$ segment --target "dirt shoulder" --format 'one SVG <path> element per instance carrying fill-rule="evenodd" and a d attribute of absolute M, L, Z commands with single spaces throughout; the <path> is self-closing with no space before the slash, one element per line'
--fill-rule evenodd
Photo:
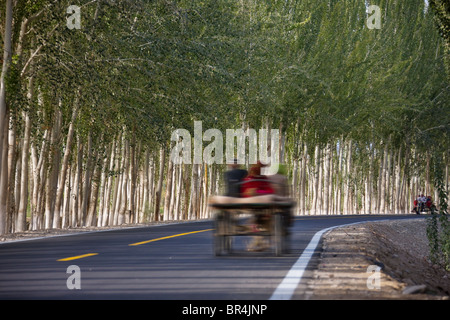
<path fill-rule="evenodd" d="M 321 255 L 318 267 L 313 273 L 307 285 L 308 299 L 401 299 L 405 300 L 416 299 L 428 300 L 441 299 L 449 299 L 450 291 L 450 273 L 432 265 L 428 258 L 428 241 L 426 235 L 426 220 L 402 220 L 400 221 L 374 222 L 344 227 L 333 230 L 324 235 Z M 376 282 L 376 274 L 370 270 L 368 266 L 380 267 L 380 283 Z M 404 293 L 411 290 L 415 293 Z"/>

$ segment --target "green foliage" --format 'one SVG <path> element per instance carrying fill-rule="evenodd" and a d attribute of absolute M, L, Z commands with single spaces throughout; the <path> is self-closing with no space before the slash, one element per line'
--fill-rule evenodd
<path fill-rule="evenodd" d="M 43 139 L 43 131 L 53 125 L 55 110 L 62 111 L 64 123 L 68 123 L 77 100 L 81 108 L 75 124 L 76 136 L 84 141 L 90 133 L 94 138 L 95 147 L 103 148 L 120 134 L 128 135 L 143 144 L 143 150 L 156 150 L 169 141 L 171 132 L 178 127 L 193 131 L 193 120 L 203 120 L 203 128 L 239 128 L 243 126 L 281 128 L 286 135 L 286 149 L 297 159 L 303 143 L 308 144 L 312 157 L 315 145 L 338 144 L 351 139 L 355 145 L 354 158 L 360 169 L 373 164 L 376 172 L 380 159 L 371 160 L 374 150 L 389 143 L 393 149 L 426 154 L 431 146 L 441 146 L 441 154 L 448 150 L 450 141 L 449 82 L 444 71 L 444 45 L 439 33 L 447 35 L 447 11 L 443 1 L 430 1 L 430 5 L 439 12 L 439 23 L 436 29 L 434 11 L 424 11 L 424 0 L 393 1 L 381 0 L 373 2 L 382 9 L 382 29 L 372 31 L 366 27 L 366 2 L 358 0 L 334 1 L 327 0 L 247 1 L 222 0 L 70 1 L 33 0 L 15 2 L 14 47 L 17 51 L 21 21 L 39 13 L 39 17 L 30 22 L 22 46 L 22 54 L 14 56 L 8 80 L 8 101 L 20 127 L 20 110 L 31 110 L 33 139 Z M 81 7 L 82 26 L 80 30 L 66 28 L 67 8 L 70 4 Z M 31 76 L 40 95 L 31 102 L 26 99 L 27 85 Z M 417 168 L 421 167 L 423 159 L 418 155 Z M 0 0 L 1 9 L 5 2 Z"/>
<path fill-rule="evenodd" d="M 382 30 L 370 30 L 365 26 L 366 10 L 364 1 L 208 1 L 95 1 L 18 1 L 17 14 L 26 17 L 43 10 L 38 22 L 34 22 L 17 65 L 23 67 L 33 52 L 43 45 L 34 67 L 29 69 L 27 76 L 33 75 L 51 104 L 61 100 L 65 118 L 69 117 L 75 90 L 82 88 L 80 95 L 83 110 L 76 131 L 87 132 L 91 129 L 113 136 L 120 130 L 133 131 L 139 139 L 147 143 L 167 141 L 173 128 L 190 128 L 194 120 L 202 120 L 207 125 L 222 129 L 241 126 L 242 120 L 252 127 L 263 127 L 269 122 L 272 128 L 296 126 L 306 139 L 323 143 L 342 136 L 365 142 L 375 139 L 377 144 L 389 138 L 399 144 L 406 140 L 442 139 L 442 131 L 448 136 L 448 114 L 445 109 L 448 98 L 448 84 L 441 71 L 444 62 L 435 52 L 440 50 L 439 37 L 430 13 L 423 11 L 423 0 L 414 0 L 404 4 L 379 2 L 383 12 Z M 66 8 L 73 3 L 81 7 L 82 25 L 81 30 L 70 30 L 65 26 Z M 22 81 L 22 88 L 26 88 L 26 77 Z"/>
<path fill-rule="evenodd" d="M 435 178 L 435 187 L 437 188 L 439 195 L 439 213 L 432 213 L 431 217 L 427 219 L 427 234 L 429 242 L 430 252 L 430 258 L 433 263 L 440 265 L 448 271 L 450 271 L 450 222 L 448 219 L 448 195 L 445 188 L 444 178 L 442 153 L 435 152 L 433 156 L 434 166 L 433 166 Z"/>
<path fill-rule="evenodd" d="M 429 0 L 430 6 L 433 10 L 435 14 L 435 18 L 437 27 L 440 34 L 445 42 L 445 55 L 446 67 L 447 73 L 450 79 L 450 2 L 443 0 Z"/>

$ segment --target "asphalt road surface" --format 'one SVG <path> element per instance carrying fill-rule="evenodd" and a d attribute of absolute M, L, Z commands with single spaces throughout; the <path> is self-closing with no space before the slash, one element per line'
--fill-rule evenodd
<path fill-rule="evenodd" d="M 88 233 L 0 244 L 0 300 L 17 299 L 50 299 L 65 300 L 69 299 L 172 300 L 265 300 L 270 299 L 295 265 L 315 234 L 325 228 L 365 221 L 392 219 L 417 218 L 417 216 L 343 216 L 297 217 L 292 228 L 291 253 L 278 257 L 273 256 L 272 252 L 245 252 L 245 243 L 247 237 L 238 237 L 234 245 L 234 253 L 229 256 L 214 257 L 213 253 L 212 238 L 213 221 L 196 222 Z M 299 288 L 294 280 L 294 292 L 288 298 L 300 297 Z M 307 268 L 313 268 L 314 254 Z"/>

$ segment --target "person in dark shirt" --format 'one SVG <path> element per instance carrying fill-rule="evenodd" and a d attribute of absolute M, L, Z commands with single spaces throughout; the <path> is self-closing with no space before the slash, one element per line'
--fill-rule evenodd
<path fill-rule="evenodd" d="M 240 187 L 239 183 L 243 181 L 243 180 L 247 175 L 248 174 L 247 170 L 242 169 L 238 168 L 241 167 L 237 163 L 237 159 L 235 159 L 233 163 L 234 164 L 229 165 L 230 170 L 226 171 L 224 176 L 226 185 L 226 196 L 236 197 L 240 197 Z"/>

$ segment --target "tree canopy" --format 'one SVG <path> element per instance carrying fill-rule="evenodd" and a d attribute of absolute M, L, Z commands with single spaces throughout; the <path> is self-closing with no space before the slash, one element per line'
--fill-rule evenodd
<path fill-rule="evenodd" d="M 294 162 L 308 155 L 312 169 L 314 160 L 322 157 L 314 148 L 328 145 L 334 161 L 349 160 L 353 154 L 361 180 L 380 178 L 383 149 L 388 145 L 390 151 L 409 157 L 396 164 L 411 179 L 409 162 L 426 167 L 426 154 L 431 148 L 444 155 L 443 166 L 448 166 L 449 136 L 450 132 L 449 81 L 446 72 L 445 50 L 448 46 L 448 12 L 443 1 L 407 0 L 377 0 L 369 3 L 380 8 L 380 29 L 368 28 L 367 21 L 372 14 L 368 11 L 369 1 L 305 0 L 192 0 L 112 1 L 0 0 L 0 28 L 2 52 L 7 52 L 2 61 L 2 84 L 5 88 L 3 115 L 4 119 L 2 176 L 5 195 L 1 214 L 12 222 L 18 216 L 13 204 L 20 195 L 12 182 L 26 167 L 31 170 L 36 180 L 27 188 L 34 205 L 43 207 L 44 195 L 63 186 L 70 175 L 75 179 L 75 167 L 88 176 L 75 180 L 81 187 L 81 181 L 112 177 L 111 188 L 125 181 L 115 180 L 129 169 L 132 185 L 143 182 L 138 173 L 160 159 L 161 163 L 152 168 L 160 167 L 165 176 L 163 149 L 169 150 L 172 130 L 183 127 L 193 133 L 194 121 L 203 121 L 203 128 L 281 128 L 286 157 L 293 177 Z M 80 7 L 80 28 L 68 28 L 68 19 L 75 13 L 66 11 L 72 5 Z M 333 174 L 332 181 L 340 184 L 348 177 Z M 33 191 L 31 187 L 45 183 L 45 187 Z M 134 160 L 129 163 L 121 161 L 132 156 Z M 189 176 L 183 184 L 189 190 Z M 127 207 L 138 200 L 130 198 Z M 4 48 L 11 39 L 11 50 Z M 99 210 L 95 198 L 93 210 Z M 8 33 L 8 16 L 12 22 Z M 67 162 L 62 156 L 67 149 Z M 22 158 L 30 162 L 21 165 Z M 338 157 L 345 145 L 345 153 Z M 85 196 L 93 196 L 89 189 Z"/>

